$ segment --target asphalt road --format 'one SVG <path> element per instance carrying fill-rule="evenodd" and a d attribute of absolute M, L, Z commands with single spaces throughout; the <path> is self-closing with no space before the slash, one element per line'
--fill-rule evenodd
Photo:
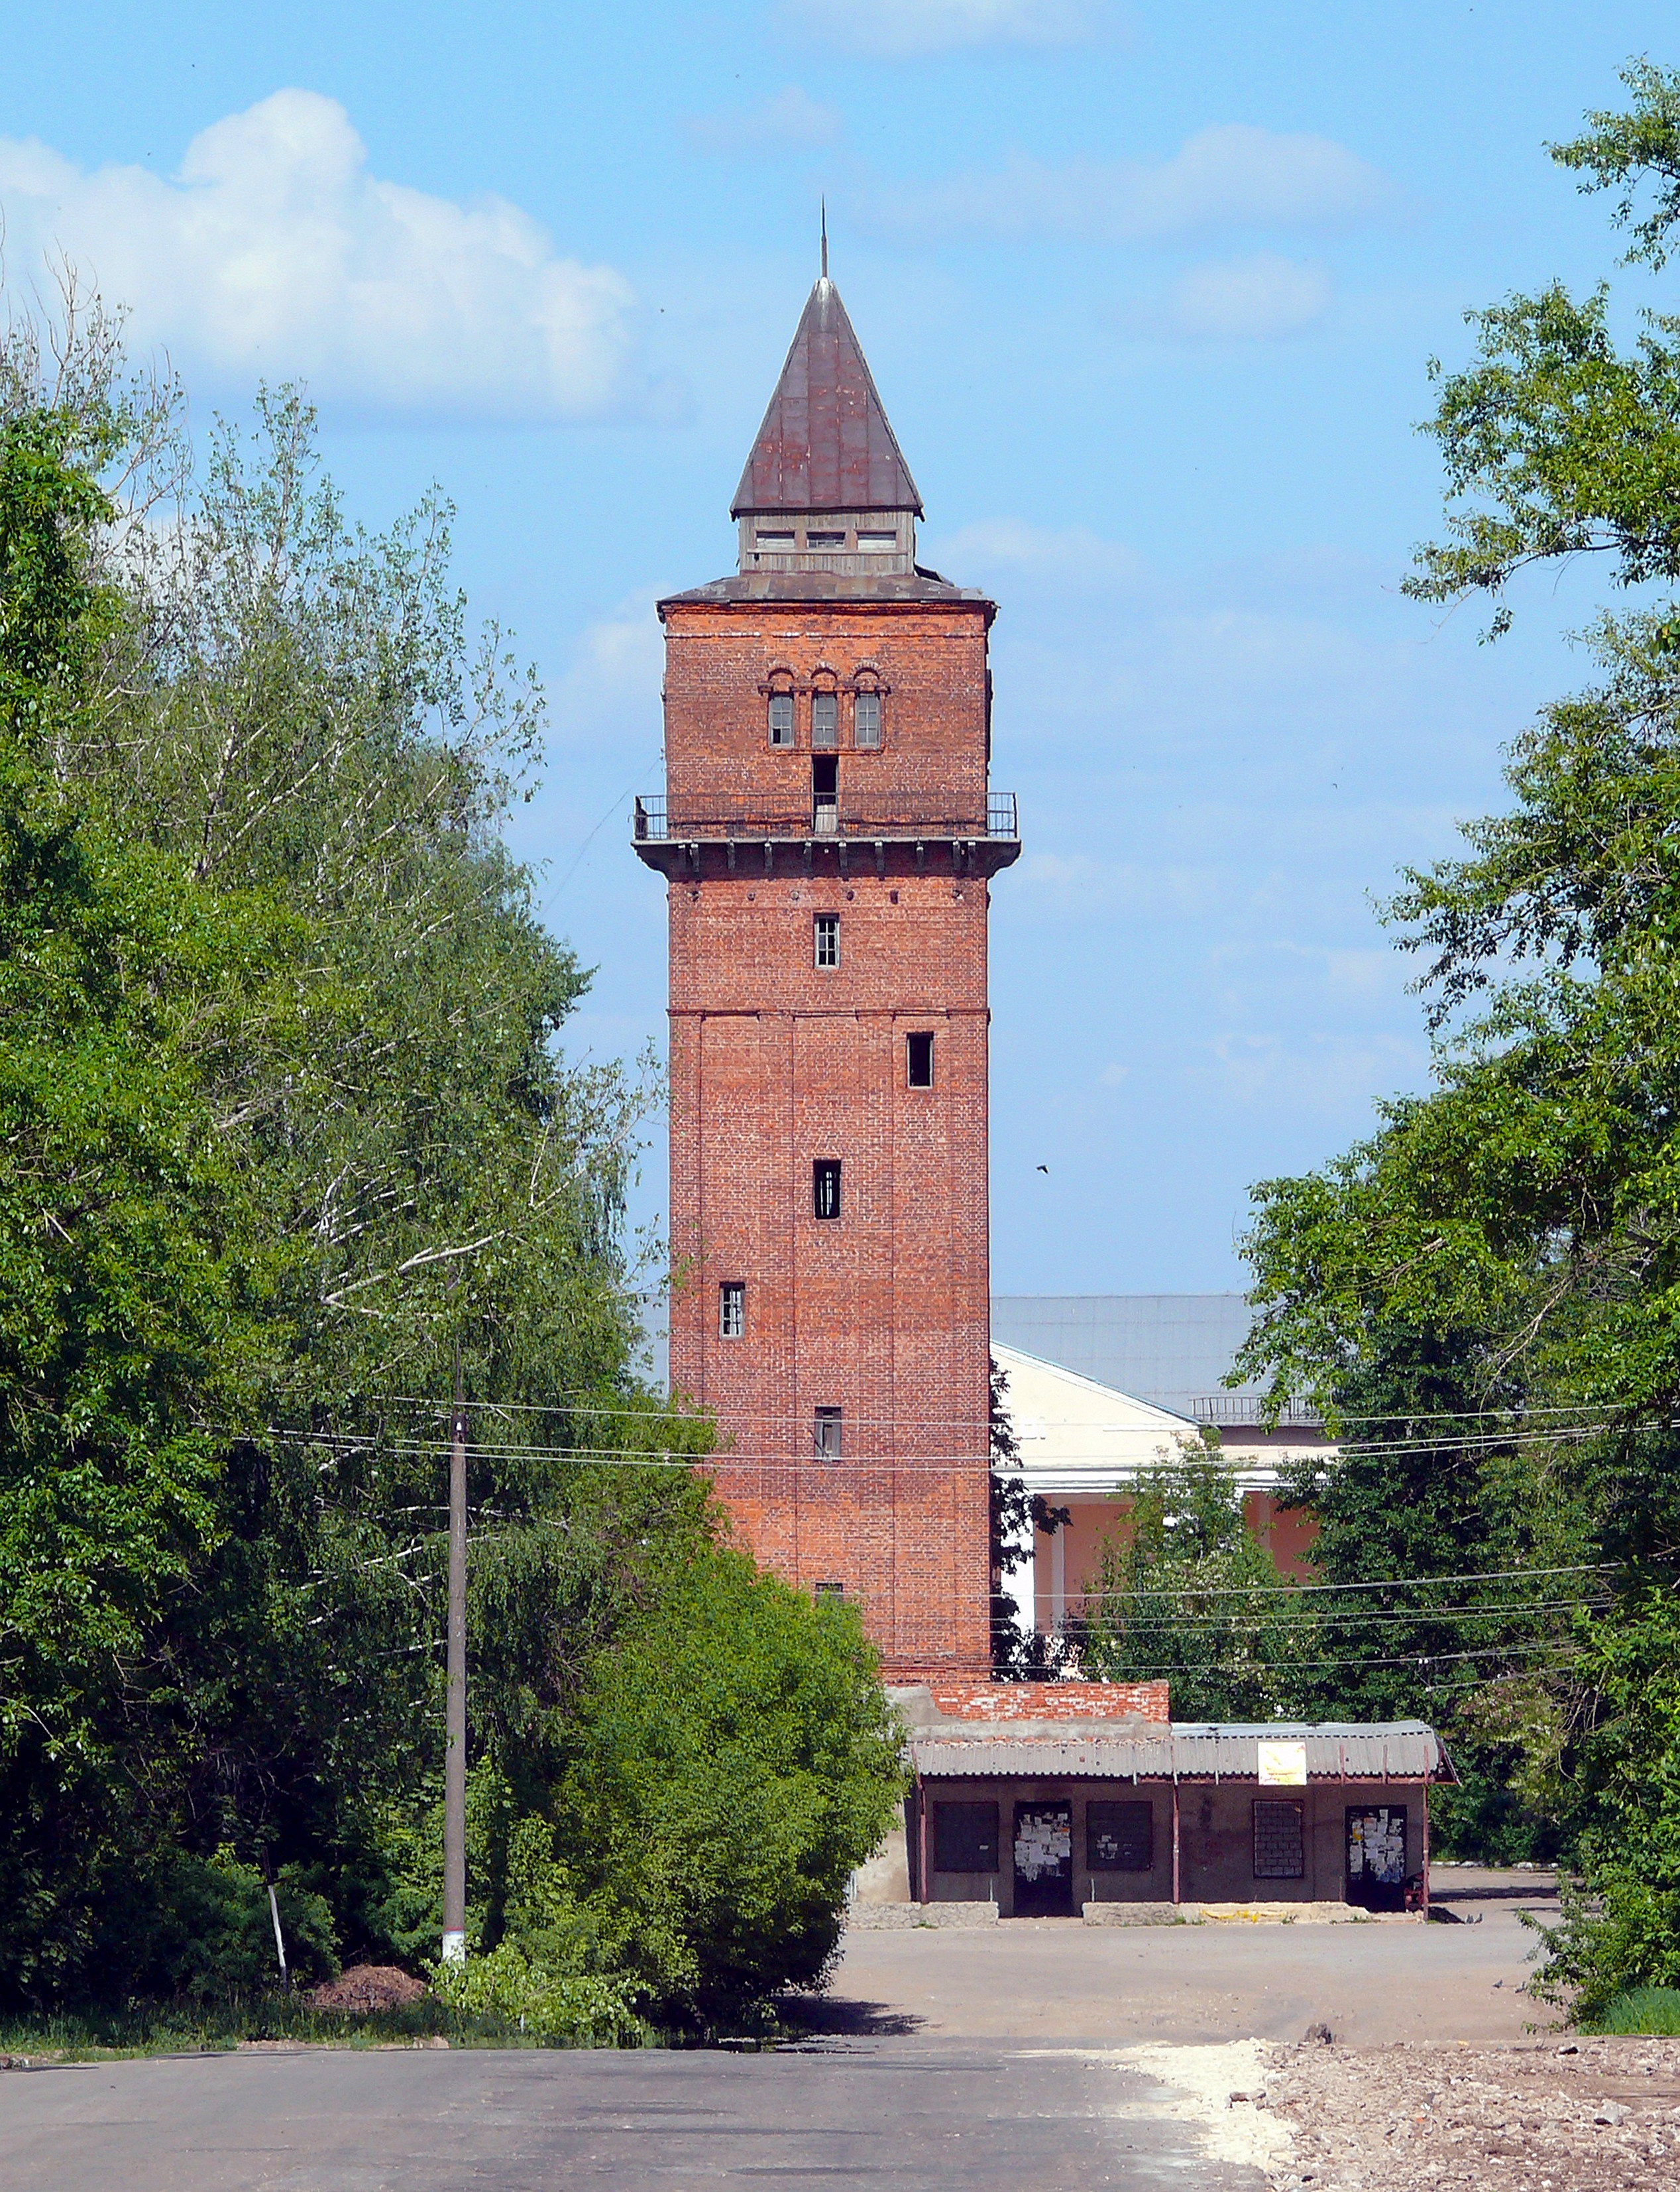
<path fill-rule="evenodd" d="M 1162 2090 L 1091 2051 L 868 2039 L 828 2041 L 772 2053 L 263 2051 L 0 2074 L 0 2192 L 555 2192 L 598 2184 L 630 2192 L 836 2184 L 945 2192 L 1261 2192 L 1258 2170 L 1205 2161 L 1194 2126 L 1149 2111 Z"/>

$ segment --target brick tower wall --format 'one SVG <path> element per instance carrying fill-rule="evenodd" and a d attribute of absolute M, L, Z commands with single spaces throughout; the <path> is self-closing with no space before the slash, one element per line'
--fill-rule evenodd
<path fill-rule="evenodd" d="M 984 1674 L 989 1662 L 987 880 L 952 850 L 951 827 L 985 828 L 987 603 L 667 603 L 666 721 L 669 835 L 712 836 L 772 810 L 808 813 L 811 796 L 810 683 L 831 672 L 843 694 L 863 669 L 884 691 L 882 750 L 857 751 L 844 699 L 838 760 L 841 815 L 910 816 L 946 835 L 874 845 L 863 825 L 843 839 L 800 837 L 741 847 L 732 873 L 719 842 L 669 881 L 672 1235 L 679 1278 L 670 1312 L 672 1385 L 715 1408 L 724 1430 L 718 1487 L 758 1559 L 802 1588 L 838 1583 L 857 1604 L 891 1674 Z M 798 695 L 794 749 L 767 745 L 766 689 L 772 671 L 789 671 Z M 825 1222 L 812 1214 L 812 1160 L 842 1162 L 842 1217 Z M 904 1037 L 912 1030 L 934 1034 L 934 1087 L 908 1087 Z M 812 922 L 818 913 L 840 916 L 840 968 L 815 968 Z M 745 1333 L 720 1336 L 719 1286 L 745 1282 Z M 817 1457 L 815 1410 L 842 1408 L 842 1459 Z"/>

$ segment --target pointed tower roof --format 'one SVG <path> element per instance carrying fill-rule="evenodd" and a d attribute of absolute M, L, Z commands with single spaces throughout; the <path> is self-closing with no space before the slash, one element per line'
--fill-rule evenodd
<path fill-rule="evenodd" d="M 825 275 L 816 283 L 802 314 L 780 379 L 745 466 L 732 508 L 732 516 L 814 511 L 893 510 L 923 514 L 921 499 L 884 411 L 864 357 L 836 288 Z"/>

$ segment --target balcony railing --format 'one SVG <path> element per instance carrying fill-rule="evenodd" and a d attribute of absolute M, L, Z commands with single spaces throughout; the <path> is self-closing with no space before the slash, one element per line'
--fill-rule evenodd
<path fill-rule="evenodd" d="M 1013 793 L 990 792 L 987 795 L 983 821 L 977 812 L 952 813 L 949 800 L 901 798 L 885 803 L 866 805 L 826 800 L 777 807 L 742 801 L 669 802 L 661 796 L 635 799 L 633 833 L 637 842 L 661 842 L 676 839 L 794 839 L 812 836 L 872 839 L 937 838 L 1017 840 L 1019 835 L 1017 799 Z"/>

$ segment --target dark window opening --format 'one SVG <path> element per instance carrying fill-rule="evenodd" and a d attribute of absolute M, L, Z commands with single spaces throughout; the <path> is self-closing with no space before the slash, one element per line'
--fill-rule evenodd
<path fill-rule="evenodd" d="M 1253 1805 L 1254 1876 L 1257 1879 L 1300 1879 L 1304 1877 L 1304 1807 L 1300 1801 L 1256 1799 Z"/>
<path fill-rule="evenodd" d="M 744 1332 L 745 1283 L 738 1281 L 720 1283 L 719 1293 L 720 1298 L 719 1328 L 720 1337 L 728 1339 L 743 1338 Z"/>
<path fill-rule="evenodd" d="M 911 1089 L 931 1089 L 934 1084 L 933 1070 L 934 1037 L 931 1032 L 913 1032 L 906 1036 L 908 1084 Z"/>
<path fill-rule="evenodd" d="M 837 693 L 831 691 L 817 691 L 812 697 L 812 742 L 813 749 L 820 748 L 831 749 L 838 745 L 839 703 Z"/>
<path fill-rule="evenodd" d="M 1153 1807 L 1147 1801 L 1116 1802 L 1091 1801 L 1086 1806 L 1087 1866 L 1091 1871 L 1148 1872 L 1153 1866 Z"/>
<path fill-rule="evenodd" d="M 842 1458 L 843 1419 L 841 1407 L 826 1406 L 816 1407 L 813 1425 L 814 1449 L 818 1459 L 834 1461 Z"/>
<path fill-rule="evenodd" d="M 837 969 L 840 965 L 840 916 L 834 914 L 819 914 L 814 916 L 814 966 L 819 969 Z"/>
<path fill-rule="evenodd" d="M 813 828 L 818 834 L 832 834 L 837 827 L 838 762 L 834 756 L 814 756 L 812 762 L 812 781 Z"/>
<path fill-rule="evenodd" d="M 860 689 L 854 698 L 854 742 L 857 747 L 863 749 L 878 749 L 881 743 L 881 697 L 878 692 Z"/>
<path fill-rule="evenodd" d="M 935 1870 L 977 1874 L 998 1872 L 999 1814 L 996 1802 L 936 1802 L 933 1807 L 934 1845 L 933 1864 Z"/>
<path fill-rule="evenodd" d="M 806 547 L 812 550 L 830 549 L 843 549 L 846 545 L 846 535 L 844 531 L 806 531 Z"/>
<path fill-rule="evenodd" d="M 792 747 L 794 743 L 794 697 L 792 693 L 777 693 L 770 694 L 768 705 L 769 743 L 775 747 Z"/>
<path fill-rule="evenodd" d="M 816 1160 L 812 1166 L 813 1214 L 817 1219 L 838 1219 L 841 1213 L 841 1164 L 840 1160 Z"/>
<path fill-rule="evenodd" d="M 844 1585 L 841 1582 L 834 1580 L 818 1581 L 814 1587 L 814 1596 L 818 1602 L 843 1602 L 846 1595 Z"/>

